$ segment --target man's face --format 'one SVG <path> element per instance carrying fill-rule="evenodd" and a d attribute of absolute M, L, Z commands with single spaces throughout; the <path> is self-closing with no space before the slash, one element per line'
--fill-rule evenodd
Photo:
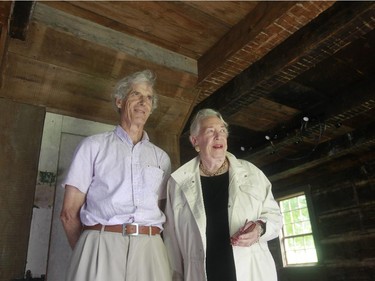
<path fill-rule="evenodd" d="M 153 91 L 151 86 L 146 83 L 137 83 L 139 84 L 134 84 L 126 99 L 116 101 L 117 105 L 120 109 L 121 113 L 121 121 L 126 123 L 127 126 L 135 125 L 138 126 L 144 126 L 147 120 L 151 113 L 152 108 L 153 96 Z"/>

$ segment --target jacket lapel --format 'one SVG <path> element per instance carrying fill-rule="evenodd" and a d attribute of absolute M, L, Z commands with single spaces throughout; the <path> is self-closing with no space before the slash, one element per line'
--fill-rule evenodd
<path fill-rule="evenodd" d="M 187 168 L 183 173 L 183 183 L 180 185 L 194 218 L 199 230 L 203 245 L 206 246 L 205 231 L 206 233 L 206 220 L 205 211 L 201 186 L 199 168 L 199 162 L 198 157 L 190 162 L 190 164 Z"/>

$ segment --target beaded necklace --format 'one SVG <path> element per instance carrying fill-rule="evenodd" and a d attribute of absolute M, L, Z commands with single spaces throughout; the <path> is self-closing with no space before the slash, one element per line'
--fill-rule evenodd
<path fill-rule="evenodd" d="M 226 171 L 228 165 L 228 161 L 226 157 L 225 160 L 221 166 L 214 172 L 211 172 L 207 170 L 204 166 L 202 162 L 201 161 L 199 167 L 202 173 L 206 175 L 212 177 L 210 176 L 215 176 L 221 174 L 225 171 Z"/>

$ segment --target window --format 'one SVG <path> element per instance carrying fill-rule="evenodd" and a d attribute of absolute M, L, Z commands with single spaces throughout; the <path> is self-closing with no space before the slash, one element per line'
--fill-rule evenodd
<path fill-rule="evenodd" d="M 284 266 L 314 264 L 318 261 L 310 219 L 306 198 L 305 194 L 298 194 L 298 195 L 279 200 L 281 210 L 283 217 L 283 227 L 280 236 L 280 241 L 284 263 Z"/>

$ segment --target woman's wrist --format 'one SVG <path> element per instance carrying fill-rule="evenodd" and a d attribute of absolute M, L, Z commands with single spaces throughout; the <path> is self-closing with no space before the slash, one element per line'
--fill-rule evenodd
<path fill-rule="evenodd" d="M 259 239 L 265 232 L 265 223 L 263 221 L 259 220 L 258 220 L 256 221 L 255 222 L 255 223 L 258 229 L 258 241 Z"/>

